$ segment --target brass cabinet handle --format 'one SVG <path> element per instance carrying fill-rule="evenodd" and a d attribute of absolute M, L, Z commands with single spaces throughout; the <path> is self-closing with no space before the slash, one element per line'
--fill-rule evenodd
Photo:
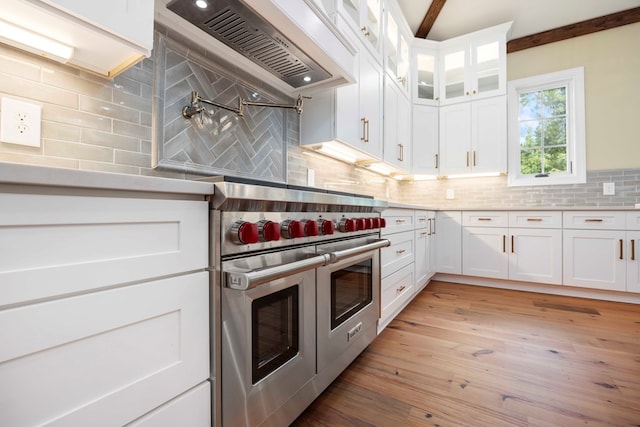
<path fill-rule="evenodd" d="M 466 95 L 468 96 L 469 95 L 469 91 L 466 91 Z"/>
<path fill-rule="evenodd" d="M 364 122 L 366 122 L 366 135 L 365 142 L 367 143 L 369 142 L 370 128 L 370 122 L 368 119 Z"/>
<path fill-rule="evenodd" d="M 473 92 L 474 96 L 476 94 L 476 90 L 473 90 L 472 94 Z"/>
<path fill-rule="evenodd" d="M 399 249 L 401 250 L 396 250 L 396 254 L 399 255 L 407 251 L 403 249 Z"/>
<path fill-rule="evenodd" d="M 477 221 L 490 221 L 493 219 L 489 218 L 482 217 L 477 219 L 479 220 Z"/>
<path fill-rule="evenodd" d="M 439 96 L 434 99 L 437 101 L 439 101 L 440 97 Z"/>
<path fill-rule="evenodd" d="M 585 219 L 584 222 L 603 222 L 603 219 L 601 218 L 587 218 L 589 219 Z"/>
<path fill-rule="evenodd" d="M 364 117 L 361 118 L 362 128 L 362 132 L 361 141 L 366 142 L 365 137 L 365 136 L 366 118 Z"/>
<path fill-rule="evenodd" d="M 401 293 L 406 287 L 403 285 L 400 286 L 400 287 L 396 289 L 397 294 L 398 293 Z"/>
<path fill-rule="evenodd" d="M 432 229 L 432 233 L 430 234 L 435 235 L 436 233 L 436 221 L 434 217 L 433 219 L 430 220 L 432 220 L 432 224 L 433 228 Z"/>
<path fill-rule="evenodd" d="M 470 165 L 470 161 L 469 156 L 470 154 L 467 150 L 466 155 L 466 166 L 469 167 Z"/>
<path fill-rule="evenodd" d="M 634 261 L 635 261 L 635 241 L 633 238 L 631 241 L 631 260 Z"/>
<path fill-rule="evenodd" d="M 503 235 L 503 253 L 506 253 L 506 235 Z"/>
<path fill-rule="evenodd" d="M 437 152 L 435 155 L 435 169 L 438 169 L 439 167 L 439 158 Z"/>
<path fill-rule="evenodd" d="M 428 234 L 428 232 L 421 232 L 420 235 L 423 236 L 427 236 Z"/>
<path fill-rule="evenodd" d="M 621 239 L 619 240 L 619 244 L 620 254 L 619 259 L 622 260 L 624 259 L 623 254 L 623 239 Z"/>
<path fill-rule="evenodd" d="M 543 221 L 542 218 L 527 218 L 526 221 L 531 222 L 541 222 Z"/>
<path fill-rule="evenodd" d="M 511 253 L 514 253 L 515 252 L 514 237 L 512 234 L 511 239 Z"/>
<path fill-rule="evenodd" d="M 394 221 L 398 224 L 401 224 L 407 221 L 404 219 L 396 219 L 396 221 Z"/>
<path fill-rule="evenodd" d="M 368 37 L 370 34 L 370 33 L 367 28 L 368 27 L 364 26 L 361 29 L 361 30 L 364 35 L 364 36 Z"/>
<path fill-rule="evenodd" d="M 399 157 L 396 159 L 399 161 L 403 161 L 403 144 L 398 144 L 399 150 Z"/>
<path fill-rule="evenodd" d="M 473 150 L 473 166 L 475 167 L 477 165 L 476 162 L 476 150 Z"/>

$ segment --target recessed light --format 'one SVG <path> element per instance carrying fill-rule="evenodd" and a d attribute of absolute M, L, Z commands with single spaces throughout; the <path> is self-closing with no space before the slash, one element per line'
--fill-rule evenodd
<path fill-rule="evenodd" d="M 310 82 L 311 81 L 311 77 L 310 76 L 306 76 L 302 79 L 306 82 Z"/>
<path fill-rule="evenodd" d="M 206 9 L 208 6 L 208 4 L 206 0 L 196 0 L 195 5 L 196 3 L 196 6 L 202 9 Z"/>

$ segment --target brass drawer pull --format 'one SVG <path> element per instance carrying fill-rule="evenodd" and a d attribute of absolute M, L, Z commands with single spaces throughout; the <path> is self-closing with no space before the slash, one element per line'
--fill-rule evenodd
<path fill-rule="evenodd" d="M 404 219 L 396 219 L 396 223 L 399 224 L 405 223 L 407 221 Z"/>
<path fill-rule="evenodd" d="M 406 287 L 403 285 L 400 286 L 400 287 L 396 289 L 396 291 L 397 293 L 401 293 Z"/>
<path fill-rule="evenodd" d="M 396 254 L 399 255 L 403 254 L 403 253 L 407 251 L 403 249 L 399 249 L 401 250 L 396 250 Z"/>
<path fill-rule="evenodd" d="M 422 236 L 426 236 L 429 234 L 426 232 L 421 232 L 420 236 L 421 235 Z"/>
<path fill-rule="evenodd" d="M 631 242 L 631 260 L 634 261 L 635 261 L 635 240 L 632 239 Z"/>
<path fill-rule="evenodd" d="M 589 218 L 584 220 L 586 222 L 603 222 L 603 219 L 601 218 Z"/>
<path fill-rule="evenodd" d="M 483 218 L 478 218 L 478 221 L 490 221 L 493 219 L 489 218 L 487 218 L 481 217 Z"/>
<path fill-rule="evenodd" d="M 544 220 L 541 218 L 527 218 L 527 220 L 525 221 L 532 222 L 541 222 Z"/>
<path fill-rule="evenodd" d="M 503 246 L 503 253 L 506 253 L 506 235 L 503 235 L 503 240 L 502 238 Z"/>
<path fill-rule="evenodd" d="M 514 235 L 512 235 L 511 238 L 511 253 L 514 253 L 515 251 L 514 239 Z"/>

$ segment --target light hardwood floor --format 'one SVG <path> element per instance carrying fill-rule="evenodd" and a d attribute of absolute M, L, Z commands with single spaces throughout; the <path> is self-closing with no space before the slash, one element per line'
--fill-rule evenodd
<path fill-rule="evenodd" d="M 626 304 L 496 289 L 432 281 L 352 364 L 295 422 L 294 426 L 608 426 L 640 426 L 640 305 Z"/>

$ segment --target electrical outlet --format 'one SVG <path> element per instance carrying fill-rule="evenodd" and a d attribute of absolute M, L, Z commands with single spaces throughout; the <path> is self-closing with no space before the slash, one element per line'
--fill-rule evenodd
<path fill-rule="evenodd" d="M 615 183 L 613 182 L 609 182 L 611 183 L 603 183 L 603 195 L 615 195 Z"/>
<path fill-rule="evenodd" d="M 446 199 L 451 200 L 455 198 L 454 191 L 454 189 L 450 188 L 446 190 Z"/>
<path fill-rule="evenodd" d="M 37 147 L 41 146 L 41 113 L 42 105 L 23 101 L 12 98 L 3 97 L 0 107 L 0 141 L 9 143 Z"/>

